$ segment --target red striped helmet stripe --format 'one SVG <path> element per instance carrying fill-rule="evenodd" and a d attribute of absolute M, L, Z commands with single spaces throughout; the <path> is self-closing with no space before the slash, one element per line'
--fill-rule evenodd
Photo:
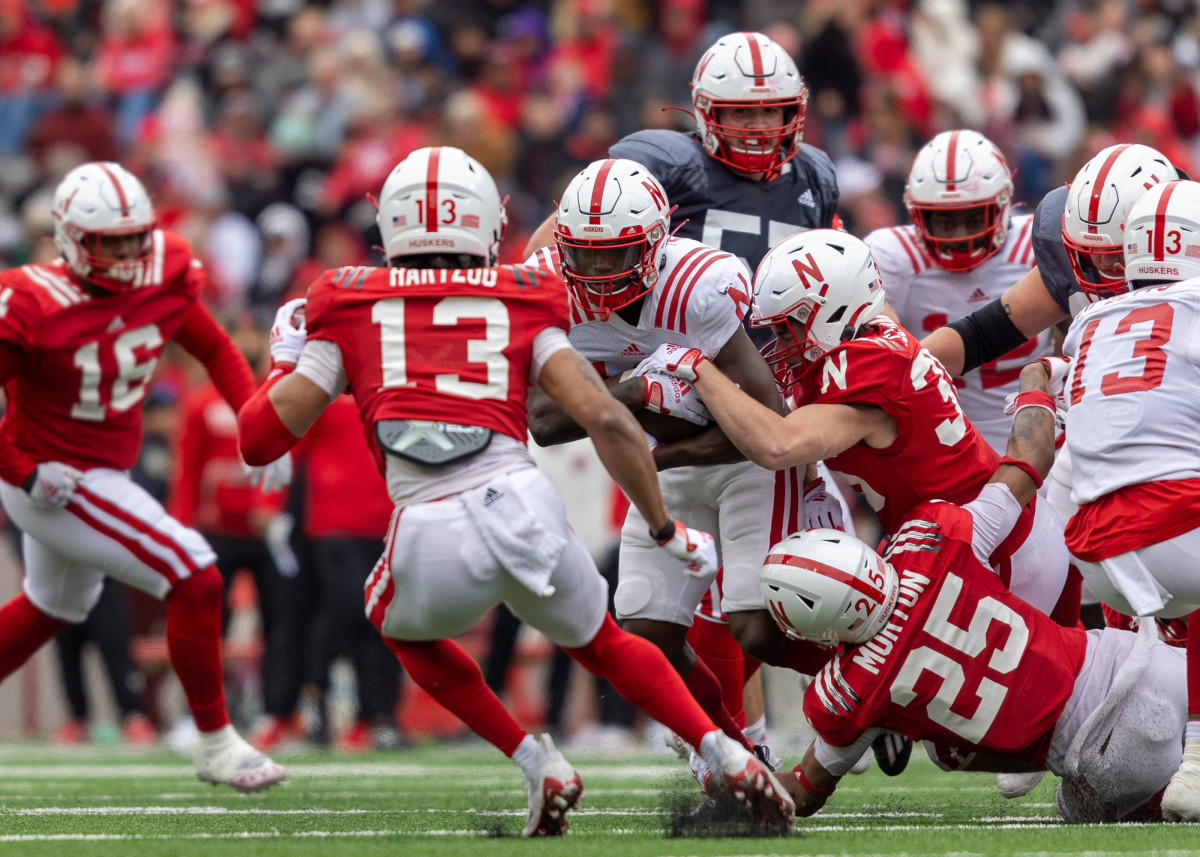
<path fill-rule="evenodd" d="M 1165 216 L 1169 200 L 1179 182 L 1171 182 L 1166 184 L 1157 205 L 1155 215 L 1154 246 L 1153 251 L 1155 259 L 1161 261 L 1165 259 L 1164 243 L 1166 227 Z"/>
<path fill-rule="evenodd" d="M 815 572 L 844 584 L 865 595 L 874 598 L 877 602 L 882 603 L 885 597 L 882 591 L 863 580 L 838 568 L 807 558 L 796 557 L 788 554 L 769 554 L 766 559 L 764 564 L 780 564 Z"/>
<path fill-rule="evenodd" d="M 956 188 L 956 161 L 958 142 L 960 131 L 956 130 L 951 132 L 948 145 L 946 166 L 947 184 L 947 190 L 954 191 Z"/>
<path fill-rule="evenodd" d="M 617 160 L 607 158 L 602 164 L 597 174 L 593 188 L 589 209 L 590 217 L 588 221 L 592 224 L 599 224 L 603 201 L 604 191 L 608 176 Z"/>
<path fill-rule="evenodd" d="M 1099 215 L 1099 208 L 1100 202 L 1108 175 L 1119 156 L 1129 148 L 1130 144 L 1122 144 L 1113 149 L 1102 164 L 1092 188 L 1087 217 L 1089 234 L 1096 234 L 1095 224 Z"/>
<path fill-rule="evenodd" d="M 441 147 L 432 147 L 429 152 L 427 167 L 425 210 L 426 232 L 437 232 L 438 175 Z"/>
<path fill-rule="evenodd" d="M 752 72 L 755 78 L 755 85 L 760 86 L 764 85 L 764 74 L 765 74 L 761 47 L 753 33 L 742 33 L 741 35 L 746 38 L 750 52 L 752 67 Z"/>
<path fill-rule="evenodd" d="M 99 163 L 98 165 L 115 187 L 118 198 L 118 202 L 121 209 L 122 216 L 128 216 L 130 208 L 128 201 L 122 186 L 117 177 L 104 163 Z"/>

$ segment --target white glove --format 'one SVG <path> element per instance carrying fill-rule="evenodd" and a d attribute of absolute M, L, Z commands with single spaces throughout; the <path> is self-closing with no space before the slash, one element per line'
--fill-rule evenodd
<path fill-rule="evenodd" d="M 290 540 L 294 525 L 294 517 L 284 512 L 273 516 L 268 522 L 263 536 L 266 547 L 280 575 L 285 578 L 293 578 L 298 574 L 300 566 L 298 559 L 291 546 Z"/>
<path fill-rule="evenodd" d="M 687 571 L 699 577 L 711 579 L 715 577 L 719 567 L 715 543 L 713 538 L 709 533 L 685 527 L 679 520 L 673 520 L 674 532 L 665 539 L 657 539 L 658 545 L 662 547 L 673 557 L 687 563 Z"/>
<path fill-rule="evenodd" d="M 275 493 L 291 483 L 293 475 L 293 467 L 290 451 L 281 457 L 264 466 L 251 466 L 242 464 L 252 486 L 259 486 L 262 493 Z"/>
<path fill-rule="evenodd" d="M 1041 363 L 1047 372 L 1049 378 L 1048 388 L 1049 394 L 1059 400 L 1063 396 L 1066 381 L 1071 371 L 1072 361 L 1070 357 L 1056 356 L 1052 357 L 1044 357 L 1032 362 Z"/>
<path fill-rule="evenodd" d="M 34 507 L 43 509 L 62 508 L 70 501 L 80 480 L 84 477 L 81 471 L 69 465 L 55 461 L 51 461 L 38 464 L 32 479 L 24 487 Z"/>
<path fill-rule="evenodd" d="M 842 508 L 836 496 L 828 490 L 823 478 L 818 478 L 804 486 L 803 505 L 804 525 L 806 529 L 827 528 L 845 531 Z"/>
<path fill-rule="evenodd" d="M 682 419 L 698 425 L 706 425 L 712 421 L 712 415 L 704 405 L 692 385 L 681 379 L 659 372 L 643 375 L 646 386 L 646 409 L 658 413 Z"/>
<path fill-rule="evenodd" d="M 285 303 L 278 309 L 269 336 L 270 350 L 273 366 L 281 363 L 296 364 L 304 347 L 307 334 L 303 310 L 306 306 L 306 299 L 295 299 Z"/>
<path fill-rule="evenodd" d="M 638 366 L 648 366 L 648 371 L 659 371 L 693 384 L 697 378 L 696 365 L 706 357 L 699 349 L 669 344 L 663 344 Z"/>

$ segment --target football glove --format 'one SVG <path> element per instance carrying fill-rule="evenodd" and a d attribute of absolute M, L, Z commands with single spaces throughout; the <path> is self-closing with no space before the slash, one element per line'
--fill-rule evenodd
<path fill-rule="evenodd" d="M 34 507 L 42 509 L 62 508 L 70 501 L 80 480 L 84 477 L 81 471 L 69 465 L 55 461 L 39 463 L 35 472 L 28 478 L 23 486 Z"/>
<path fill-rule="evenodd" d="M 1060 356 L 1044 357 L 1032 362 L 1040 363 L 1046 371 L 1049 379 L 1048 384 L 1048 390 L 1051 396 L 1059 399 L 1063 397 L 1066 380 L 1070 373 L 1072 362 L 1070 357 Z"/>
<path fill-rule="evenodd" d="M 711 579 L 715 578 L 719 565 L 714 538 L 708 533 L 687 527 L 677 520 L 673 520 L 674 530 L 668 537 L 657 540 L 658 545 L 663 548 L 673 557 L 687 563 L 687 571 L 698 577 Z"/>
<path fill-rule="evenodd" d="M 662 344 L 647 358 L 638 367 L 647 366 L 647 371 L 660 371 L 693 384 L 697 378 L 696 365 L 706 357 L 699 349 L 670 344 Z"/>
<path fill-rule="evenodd" d="M 303 311 L 306 306 L 306 299 L 295 299 L 285 303 L 278 309 L 269 335 L 270 353 L 273 366 L 283 363 L 295 365 L 298 361 L 305 344 L 307 333 Z"/>
<path fill-rule="evenodd" d="M 842 508 L 836 496 L 829 491 L 822 477 L 804 485 L 803 504 L 804 525 L 806 529 L 827 528 L 845 531 Z"/>
<path fill-rule="evenodd" d="M 261 466 L 250 466 L 243 463 L 244 472 L 248 475 L 251 486 L 258 486 L 263 493 L 275 493 L 291 483 L 293 475 L 293 467 L 290 451 L 269 464 Z"/>
<path fill-rule="evenodd" d="M 697 394 L 693 386 L 683 380 L 661 372 L 654 372 L 642 376 L 646 386 L 646 409 L 658 413 L 678 418 L 699 425 L 705 425 L 712 421 L 712 416 Z"/>

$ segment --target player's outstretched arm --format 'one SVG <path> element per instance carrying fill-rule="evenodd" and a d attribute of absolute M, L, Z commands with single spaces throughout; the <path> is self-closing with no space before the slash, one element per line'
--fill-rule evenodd
<path fill-rule="evenodd" d="M 1052 467 L 1054 460 L 1056 402 L 1049 389 L 1050 380 L 1046 361 L 1038 360 L 1027 365 L 1021 372 L 1012 429 L 1009 438 L 1005 455 L 990 481 L 1006 483 L 1018 503 L 1023 505 L 1029 502 Z"/>
<path fill-rule="evenodd" d="M 922 346 L 937 358 L 953 376 L 959 376 L 1006 354 L 1040 332 L 1068 317 L 1046 288 L 1039 270 L 1035 267 L 1026 273 L 999 298 L 961 319 L 934 331 L 921 341 Z"/>
<path fill-rule="evenodd" d="M 530 432 L 538 446 L 551 446 L 578 440 L 587 436 L 588 432 L 548 395 L 542 390 L 534 388 L 528 392 L 527 407 Z M 646 402 L 646 385 L 643 378 L 638 377 L 622 380 L 618 378 L 602 379 L 610 395 L 632 412 L 643 409 Z"/>
<path fill-rule="evenodd" d="M 800 764 L 795 766 L 790 776 L 781 776 L 784 786 L 795 801 L 796 815 L 802 817 L 811 816 L 824 806 L 828 798 L 836 788 L 841 778 L 830 773 L 816 759 L 814 745 L 810 745 Z"/>
<path fill-rule="evenodd" d="M 246 359 L 233 343 L 229 336 L 202 304 L 196 302 L 189 311 L 182 326 L 175 336 L 175 341 L 202 364 L 214 385 L 235 412 L 240 409 L 253 394 L 256 387 L 254 375 Z"/>

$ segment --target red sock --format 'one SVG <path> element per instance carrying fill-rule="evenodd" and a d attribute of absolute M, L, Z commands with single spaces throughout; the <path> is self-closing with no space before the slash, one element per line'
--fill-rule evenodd
<path fill-rule="evenodd" d="M 745 681 L 743 674 L 743 653 L 727 624 L 696 617 L 686 639 L 699 658 L 709 667 L 720 683 L 724 708 L 729 712 L 740 728 L 744 728 L 746 718 L 743 703 L 743 693 Z"/>
<path fill-rule="evenodd" d="M 566 653 L 590 671 L 607 679 L 621 696 L 673 731 L 693 747 L 697 747 L 703 735 L 719 727 L 710 718 L 659 649 L 647 640 L 620 630 L 610 615 L 606 615 L 604 622 L 593 640 L 583 647 L 563 649 Z M 710 680 L 712 694 L 720 704 L 720 689 L 714 676 L 704 668 Z M 703 666 L 699 660 L 693 675 Z M 744 742 L 739 729 L 735 735 Z"/>
<path fill-rule="evenodd" d="M 1057 624 L 1064 627 L 1077 627 L 1080 620 L 1080 612 L 1082 589 L 1082 574 L 1073 563 L 1069 568 L 1067 577 L 1057 603 L 1050 613 L 1050 618 Z"/>
<path fill-rule="evenodd" d="M 753 746 L 745 737 L 742 731 L 724 704 L 720 682 L 702 659 L 697 658 L 692 672 L 685 680 L 686 688 L 718 727 L 730 737 L 735 739 L 752 751 Z"/>
<path fill-rule="evenodd" d="M 1188 614 L 1188 630 L 1186 648 L 1188 669 L 1187 680 L 1189 709 L 1189 720 L 1200 719 L 1200 610 Z"/>
<path fill-rule="evenodd" d="M 25 594 L 21 593 L 0 607 L 0 682 L 21 666 L 42 646 L 70 624 L 50 616 L 39 609 L 30 602 Z"/>
<path fill-rule="evenodd" d="M 805 675 L 814 676 L 837 652 L 837 648 L 822 646 L 811 641 L 791 640 L 786 656 L 776 666 L 788 668 Z"/>
<path fill-rule="evenodd" d="M 412 680 L 480 736 L 511 757 L 527 733 L 514 719 L 497 696 L 485 683 L 479 665 L 454 640 L 404 641 L 384 636 L 384 641 L 397 657 Z"/>
<path fill-rule="evenodd" d="M 224 699 L 221 653 L 221 626 L 223 599 L 223 581 L 215 566 L 208 566 L 190 577 L 176 583 L 166 597 L 167 614 L 166 633 L 170 661 L 184 690 L 187 703 L 200 732 L 213 732 L 231 723 Z"/>

